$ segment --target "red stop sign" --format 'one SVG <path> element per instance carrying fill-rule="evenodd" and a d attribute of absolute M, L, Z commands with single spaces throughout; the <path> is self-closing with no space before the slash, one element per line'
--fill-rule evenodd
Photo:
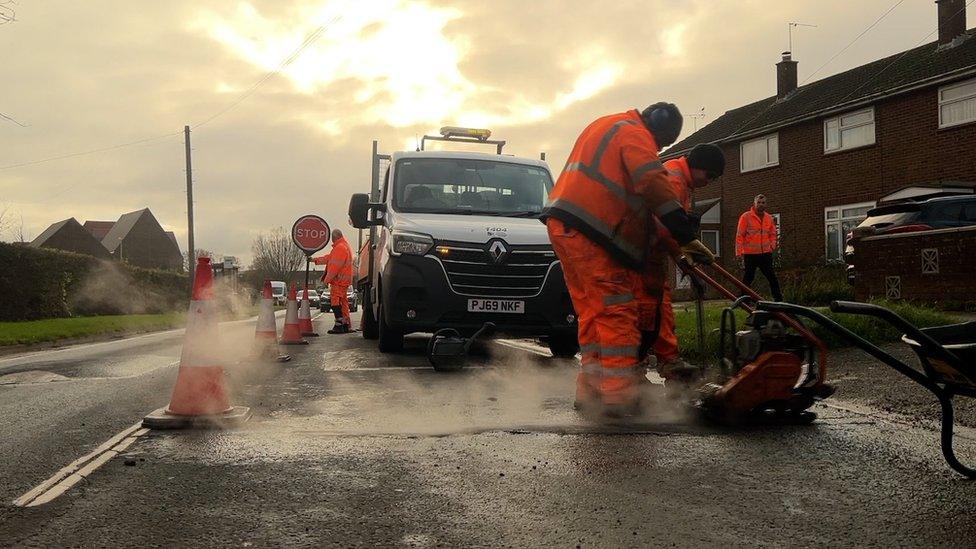
<path fill-rule="evenodd" d="M 307 254 L 311 254 L 322 249 L 329 243 L 331 236 L 331 232 L 330 227 L 326 221 L 320 217 L 315 215 L 305 215 L 297 220 L 292 227 L 292 238 L 296 245 Z"/>

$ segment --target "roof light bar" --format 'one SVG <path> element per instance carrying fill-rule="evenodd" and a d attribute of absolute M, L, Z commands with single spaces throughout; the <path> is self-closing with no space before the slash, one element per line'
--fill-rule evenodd
<path fill-rule="evenodd" d="M 449 126 L 445 126 L 440 129 L 440 135 L 446 138 L 455 137 L 465 137 L 477 139 L 481 141 L 487 140 L 491 135 L 491 131 L 488 129 L 481 129 Z"/>

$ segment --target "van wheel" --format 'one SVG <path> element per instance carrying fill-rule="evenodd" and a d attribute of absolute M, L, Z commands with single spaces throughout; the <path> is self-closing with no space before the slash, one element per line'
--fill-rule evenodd
<path fill-rule="evenodd" d="M 378 324 L 374 316 L 371 304 L 368 298 L 364 298 L 362 305 L 363 309 L 362 318 L 362 334 L 364 339 L 371 340 L 375 340 L 379 337 Z"/>
<path fill-rule="evenodd" d="M 379 350 L 384 353 L 394 353 L 402 351 L 403 347 L 404 336 L 403 332 L 394 329 L 387 325 L 386 319 L 385 308 L 381 302 L 379 309 L 378 330 Z"/>
<path fill-rule="evenodd" d="M 579 350 L 579 346 L 576 332 L 556 332 L 549 336 L 548 346 L 554 357 L 565 358 L 569 358 L 574 357 Z"/>

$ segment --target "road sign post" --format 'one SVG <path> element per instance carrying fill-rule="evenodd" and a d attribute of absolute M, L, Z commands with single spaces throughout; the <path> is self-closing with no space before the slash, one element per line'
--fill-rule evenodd
<path fill-rule="evenodd" d="M 306 215 L 301 217 L 293 224 L 292 231 L 292 238 L 297 247 L 305 253 L 306 258 L 305 281 L 305 288 L 307 288 L 309 281 L 309 277 L 310 261 L 312 254 L 322 249 L 327 245 L 331 238 L 331 230 L 329 224 L 321 217 L 314 215 Z"/>

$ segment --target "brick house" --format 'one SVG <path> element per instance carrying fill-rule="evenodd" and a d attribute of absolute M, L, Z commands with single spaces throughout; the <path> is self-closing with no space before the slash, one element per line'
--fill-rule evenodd
<path fill-rule="evenodd" d="M 179 271 L 183 271 L 183 257 L 175 238 L 165 231 L 148 208 L 123 214 L 104 235 L 101 242 L 114 256 L 120 260 L 140 267 Z M 101 227 L 95 221 L 93 227 Z"/>
<path fill-rule="evenodd" d="M 777 95 L 731 110 L 662 153 L 664 159 L 685 155 L 697 143 L 715 143 L 722 147 L 727 159 L 726 172 L 718 182 L 695 194 L 697 209 L 702 215 L 702 240 L 715 250 L 724 264 L 733 264 L 735 230 L 739 215 L 750 207 L 755 194 L 766 194 L 770 211 L 778 219 L 782 236 L 781 261 L 802 265 L 842 261 L 845 235 L 864 218 L 867 211 L 886 195 L 903 198 L 973 185 L 976 180 L 976 30 L 966 31 L 965 0 L 939 0 L 938 4 L 939 24 L 937 41 L 798 87 L 796 62 L 787 51 L 776 65 Z"/>

